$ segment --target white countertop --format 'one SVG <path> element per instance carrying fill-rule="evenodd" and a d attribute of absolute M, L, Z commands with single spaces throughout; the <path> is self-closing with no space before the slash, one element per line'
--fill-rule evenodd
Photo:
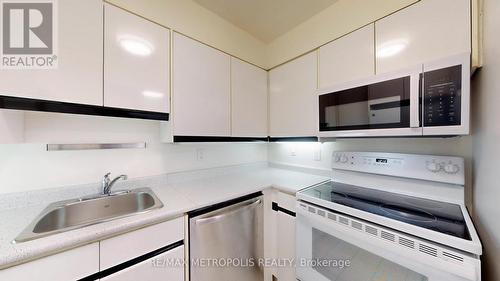
<path fill-rule="evenodd" d="M 1 211 L 0 216 L 0 269 L 8 267 L 94 242 L 116 235 L 181 216 L 190 211 L 207 206 L 273 187 L 287 193 L 294 194 L 299 190 L 329 179 L 326 177 L 283 169 L 262 166 L 249 169 L 243 168 L 232 168 L 225 170 L 218 169 L 214 172 L 207 170 L 200 173 L 192 172 L 155 184 L 147 183 L 163 203 L 164 207 L 149 212 L 97 224 L 17 244 L 12 243 L 15 237 L 51 202 L 30 206 Z"/>

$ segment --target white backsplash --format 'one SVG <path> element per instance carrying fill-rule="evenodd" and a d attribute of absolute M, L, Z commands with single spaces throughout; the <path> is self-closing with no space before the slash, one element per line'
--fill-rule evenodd
<path fill-rule="evenodd" d="M 126 173 L 130 179 L 146 177 L 178 172 L 257 162 L 267 161 L 267 145 L 262 143 L 244 143 L 176 144 L 160 142 L 160 125 L 158 121 L 154 121 L 48 113 L 29 112 L 25 113 L 25 127 L 24 138 L 26 143 L 16 144 L 0 144 L 0 194 L 30 191 L 65 186 L 79 185 L 99 182 L 105 173 L 111 172 L 113 176 Z M 147 142 L 147 149 L 123 149 L 68 151 L 46 151 L 45 147 L 46 143 L 109 143 L 112 142 Z M 199 157 L 202 152 L 203 158 Z"/>

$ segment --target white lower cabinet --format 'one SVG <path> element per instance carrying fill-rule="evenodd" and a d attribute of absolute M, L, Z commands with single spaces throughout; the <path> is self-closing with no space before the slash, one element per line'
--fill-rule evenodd
<path fill-rule="evenodd" d="M 103 270 L 117 265 L 132 259 L 154 251 L 184 239 L 184 217 L 174 219 L 134 231 L 107 239 L 100 242 L 100 269 Z"/>
<path fill-rule="evenodd" d="M 295 249 L 296 245 L 295 238 L 295 207 L 296 197 L 276 190 L 271 190 L 265 193 L 268 204 L 266 204 L 265 233 L 265 254 L 267 258 L 270 258 L 276 262 L 279 262 L 280 266 L 270 268 L 266 268 L 265 281 L 277 280 L 280 281 L 296 281 L 295 266 Z"/>
<path fill-rule="evenodd" d="M 99 280 L 106 281 L 134 281 L 138 280 L 157 281 L 163 280 L 174 281 L 184 281 L 184 268 L 181 263 L 177 262 L 184 258 L 184 245 L 176 248 L 156 256 L 110 275 Z"/>
<path fill-rule="evenodd" d="M 99 243 L 97 242 L 88 245 L 70 250 L 33 261 L 5 269 L 0 271 L 0 280 L 24 281 L 43 280 L 58 281 L 77 280 L 95 273 L 99 271 Z"/>
<path fill-rule="evenodd" d="M 0 270 L 0 280 L 11 280 L 22 281 L 43 280 L 58 281 L 77 280 L 87 277 L 88 280 L 98 278 L 102 280 L 118 280 L 122 281 L 135 280 L 142 280 L 153 281 L 157 280 L 184 281 L 185 274 L 184 257 L 185 252 L 183 242 L 185 217 L 180 217 L 168 221 L 143 228 L 87 245 L 16 266 Z"/>
<path fill-rule="evenodd" d="M 278 211 L 277 216 L 277 230 L 276 234 L 277 238 L 277 256 L 280 260 L 286 264 L 290 261 L 295 260 L 295 217 L 289 215 Z M 283 281 L 292 281 L 296 280 L 295 268 L 290 266 L 285 266 L 283 267 L 278 267 L 276 276 L 278 280 Z"/>

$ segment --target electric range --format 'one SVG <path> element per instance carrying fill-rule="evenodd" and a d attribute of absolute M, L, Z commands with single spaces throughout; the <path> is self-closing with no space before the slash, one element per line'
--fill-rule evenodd
<path fill-rule="evenodd" d="M 464 202 L 464 188 L 465 178 L 463 158 L 439 156 L 384 153 L 356 152 L 337 152 L 332 157 L 332 180 L 304 189 L 297 194 L 297 258 L 304 258 L 324 260 L 328 257 L 363 256 L 363 261 L 357 263 L 366 265 L 371 261 L 366 256 L 371 256 L 374 264 L 388 264 L 387 267 L 369 270 L 362 268 L 350 271 L 311 266 L 300 267 L 296 270 L 298 278 L 303 281 L 314 280 L 339 280 L 366 281 L 368 277 L 376 273 L 385 274 L 389 279 L 380 280 L 399 280 L 393 276 L 403 272 L 412 278 L 400 280 L 480 280 L 480 258 L 482 247 L 475 229 Z M 342 275 L 345 279 L 335 279 L 336 274 Z M 393 268 L 394 272 L 388 273 L 386 268 Z M 369 275 L 361 277 L 364 272 Z"/>

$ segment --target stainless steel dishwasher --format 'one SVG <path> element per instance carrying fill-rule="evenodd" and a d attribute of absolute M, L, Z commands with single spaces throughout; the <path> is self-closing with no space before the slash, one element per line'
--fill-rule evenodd
<path fill-rule="evenodd" d="M 261 192 L 199 210 L 190 213 L 189 226 L 190 281 L 263 281 L 263 269 L 258 262 L 263 256 L 263 198 Z"/>

